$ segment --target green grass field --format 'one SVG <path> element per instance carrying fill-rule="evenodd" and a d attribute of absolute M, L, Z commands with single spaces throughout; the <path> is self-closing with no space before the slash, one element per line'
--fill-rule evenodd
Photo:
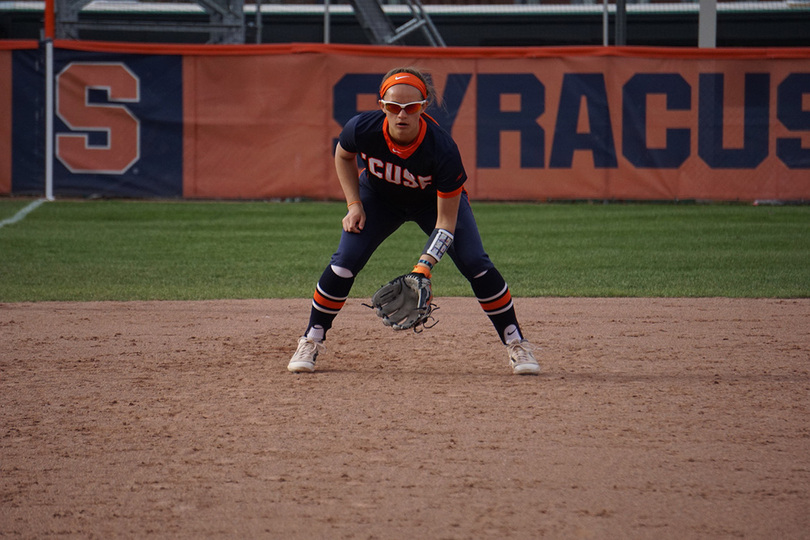
<path fill-rule="evenodd" d="M 341 203 L 211 202 L 113 201 L 57 201 L 43 204 L 19 222 L 0 228 L 0 301 L 179 299 L 308 297 L 337 244 L 345 206 Z M 810 297 L 810 207 L 672 204 L 527 204 L 472 203 L 486 248 L 517 296 L 752 297 Z M 358 277 L 351 296 L 366 297 L 387 280 L 411 269 L 426 239 L 414 224 L 407 224 L 383 245 Z M 434 271 L 434 291 L 437 296 L 470 296 L 469 286 L 448 259 Z M 0 201 L 0 221 L 8 219 L 32 201 L 5 198 Z"/>

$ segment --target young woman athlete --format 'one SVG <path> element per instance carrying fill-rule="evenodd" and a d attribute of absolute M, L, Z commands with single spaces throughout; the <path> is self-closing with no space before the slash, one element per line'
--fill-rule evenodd
<path fill-rule="evenodd" d="M 380 109 L 355 116 L 343 128 L 335 154 L 336 171 L 349 209 L 342 221 L 343 231 L 337 250 L 318 281 L 313 299 L 309 323 L 288 366 L 290 372 L 314 372 L 317 355 L 323 351 L 326 334 L 348 297 L 355 278 L 381 243 L 407 221 L 414 221 L 430 237 L 413 270 L 429 276 L 433 267 L 446 253 L 469 281 L 476 297 L 507 349 L 510 363 L 514 374 L 537 374 L 540 368 L 519 326 L 508 286 L 485 251 L 463 186 L 467 178 L 457 146 L 449 134 L 424 112 L 434 98 L 435 92 L 420 71 L 410 68 L 397 68 L 385 75 L 380 90 Z M 355 158 L 359 155 L 365 167 L 360 172 Z"/>

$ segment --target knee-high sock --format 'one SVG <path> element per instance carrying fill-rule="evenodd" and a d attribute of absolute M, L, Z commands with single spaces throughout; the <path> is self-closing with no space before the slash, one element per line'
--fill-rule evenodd
<path fill-rule="evenodd" d="M 503 277 L 495 267 L 483 273 L 470 280 L 473 291 L 485 313 L 490 319 L 503 343 L 507 343 L 515 339 L 522 339 L 521 331 L 518 323 L 509 288 Z"/>
<path fill-rule="evenodd" d="M 354 276 L 348 277 L 342 277 L 336 274 L 331 265 L 327 266 L 317 284 L 313 297 L 309 323 L 305 334 L 320 340 L 325 339 L 325 334 L 331 327 L 333 321 L 347 300 L 349 293 L 354 281 Z"/>

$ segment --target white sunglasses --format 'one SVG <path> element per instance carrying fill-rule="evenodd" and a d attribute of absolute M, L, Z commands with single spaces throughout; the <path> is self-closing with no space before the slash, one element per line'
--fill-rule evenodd
<path fill-rule="evenodd" d="M 427 100 L 416 101 L 403 104 L 391 101 L 386 101 L 381 99 L 380 101 L 383 105 L 386 111 L 392 114 L 399 114 L 404 109 L 407 114 L 414 114 L 420 111 L 422 107 L 426 104 Z"/>

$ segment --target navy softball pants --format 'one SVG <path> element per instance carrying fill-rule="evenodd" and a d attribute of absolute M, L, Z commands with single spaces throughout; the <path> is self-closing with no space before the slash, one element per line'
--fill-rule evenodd
<path fill-rule="evenodd" d="M 355 275 L 359 273 L 382 242 L 408 221 L 414 221 L 428 237 L 435 227 L 437 216 L 436 204 L 432 204 L 428 207 L 409 208 L 392 205 L 381 199 L 368 187 L 361 183 L 360 190 L 361 198 L 366 215 L 366 223 L 361 233 L 343 233 L 337 250 L 332 257 L 331 264 L 348 269 Z M 454 240 L 447 253 L 464 276 L 469 280 L 494 267 L 483 247 L 481 239 L 466 192 L 462 192 Z"/>

